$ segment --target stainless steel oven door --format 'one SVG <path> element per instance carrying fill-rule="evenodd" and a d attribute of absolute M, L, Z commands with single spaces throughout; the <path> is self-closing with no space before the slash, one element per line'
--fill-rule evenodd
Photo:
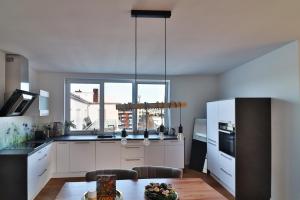
<path fill-rule="evenodd" d="M 235 136 L 234 132 L 231 132 L 223 130 L 219 130 L 219 149 L 220 151 L 233 157 L 235 157 Z"/>

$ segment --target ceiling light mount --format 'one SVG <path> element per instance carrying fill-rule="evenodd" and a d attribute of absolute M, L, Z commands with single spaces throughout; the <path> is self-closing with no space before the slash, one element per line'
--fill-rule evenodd
<path fill-rule="evenodd" d="M 170 18 L 171 16 L 171 11 L 167 10 L 131 10 L 131 15 L 132 17 L 149 18 Z"/>

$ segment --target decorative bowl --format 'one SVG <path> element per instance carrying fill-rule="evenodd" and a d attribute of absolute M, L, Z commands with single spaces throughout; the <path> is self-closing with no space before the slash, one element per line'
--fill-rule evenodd
<path fill-rule="evenodd" d="M 178 200 L 179 198 L 178 194 L 172 186 L 171 184 L 161 183 L 150 183 L 149 185 L 145 186 L 145 197 L 149 200 Z"/>

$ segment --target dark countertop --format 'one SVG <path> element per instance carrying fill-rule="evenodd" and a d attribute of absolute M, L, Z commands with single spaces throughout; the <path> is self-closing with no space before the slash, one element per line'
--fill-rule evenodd
<path fill-rule="evenodd" d="M 50 144 L 54 141 L 117 141 L 121 140 L 121 136 L 117 135 L 111 138 L 98 138 L 97 135 L 67 135 L 63 136 L 60 136 L 41 141 L 37 141 L 39 142 L 43 142 L 43 144 L 37 147 L 34 147 L 30 141 L 28 145 L 28 143 L 24 143 L 16 145 L 11 146 L 4 149 L 0 150 L 0 156 L 28 156 L 38 151 L 49 144 Z M 145 136 L 141 135 L 128 135 L 126 140 L 143 140 Z M 165 136 L 164 140 L 177 140 L 177 136 Z M 149 135 L 149 139 L 152 140 L 159 140 L 159 136 L 157 135 Z"/>
<path fill-rule="evenodd" d="M 63 136 L 52 138 L 56 141 L 116 141 L 121 140 L 121 136 L 119 135 L 117 135 L 111 138 L 98 138 L 97 135 L 65 135 L 67 136 Z M 129 135 L 125 138 L 128 140 L 142 140 L 144 139 L 144 135 Z M 177 138 L 177 136 L 165 136 L 164 140 L 176 140 Z M 159 136 L 157 135 L 149 135 L 149 139 L 152 140 L 159 140 Z"/>

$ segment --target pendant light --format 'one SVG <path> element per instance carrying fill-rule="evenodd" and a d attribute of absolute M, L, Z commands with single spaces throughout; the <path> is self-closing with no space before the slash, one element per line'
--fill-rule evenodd
<path fill-rule="evenodd" d="M 166 39 L 167 41 L 166 32 L 166 16 L 164 19 L 164 78 L 165 90 L 167 87 L 167 79 L 166 81 L 167 77 L 167 54 L 166 50 L 167 48 L 167 44 Z M 165 127 L 163 123 L 165 121 L 162 119 L 165 114 L 165 111 L 163 116 L 162 114 L 162 108 L 161 111 L 161 119 L 162 123 L 159 128 L 159 134 L 160 140 L 163 140 L 164 139 Z M 166 103 L 166 98 L 165 96 L 164 103 Z"/>
<path fill-rule="evenodd" d="M 180 141 L 184 139 L 183 128 L 181 122 L 181 104 L 178 106 L 180 106 L 179 110 L 180 116 L 180 124 L 178 130 L 178 134 L 177 137 L 179 141 L 180 139 Z"/>
<path fill-rule="evenodd" d="M 159 128 L 159 136 L 160 140 L 164 140 L 164 136 L 165 128 L 163 124 L 163 118 L 162 109 L 164 108 L 161 108 L 161 119 L 162 123 Z"/>
<path fill-rule="evenodd" d="M 145 108 L 146 106 L 145 112 L 146 110 L 146 115 L 145 117 L 146 121 L 145 125 L 146 125 L 144 133 L 144 138 L 143 143 L 145 146 L 149 146 L 150 145 L 149 134 L 147 129 L 148 127 L 148 109 L 146 105 L 146 102 L 145 104 Z"/>

